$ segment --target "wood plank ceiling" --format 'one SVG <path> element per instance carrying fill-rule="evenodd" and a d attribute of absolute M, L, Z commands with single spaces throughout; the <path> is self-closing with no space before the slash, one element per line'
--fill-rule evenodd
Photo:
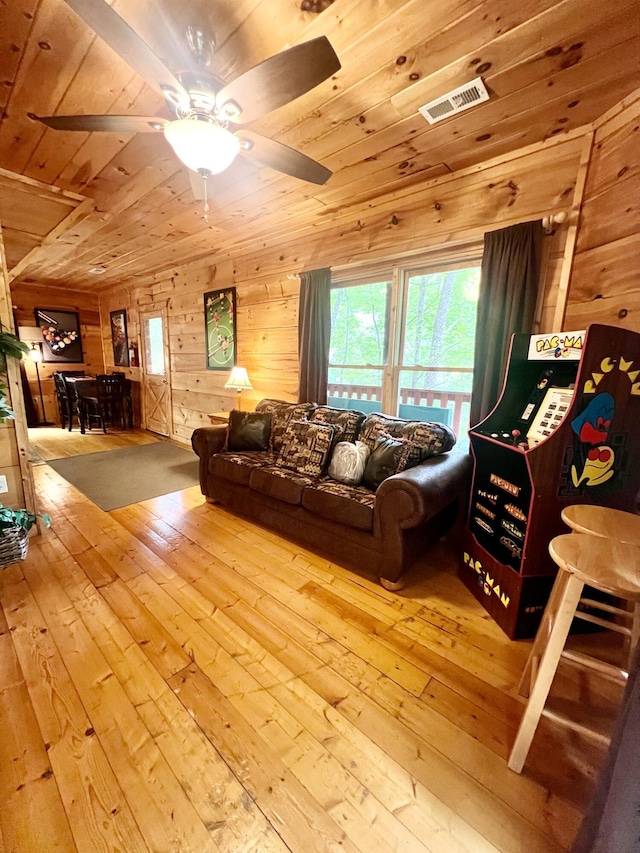
<path fill-rule="evenodd" d="M 241 158 L 214 180 L 209 223 L 202 218 L 202 203 L 193 201 L 187 174 L 161 134 L 68 133 L 46 129 L 33 115 L 107 113 L 169 116 L 162 99 L 80 20 L 62 0 L 0 0 L 0 104 L 0 168 L 91 200 L 71 217 L 68 228 L 58 225 L 42 250 L 24 238 L 14 219 L 6 181 L 0 182 L 5 242 L 18 280 L 84 289 L 100 289 L 209 254 L 232 253 L 248 241 L 273 240 L 331 217 L 341 208 L 457 170 L 588 124 L 640 85 L 640 8 L 635 0 L 607 3 L 600 0 L 429 0 L 337 0 L 320 14 L 300 10 L 300 0 L 118 0 L 113 5 L 169 65 L 186 23 L 203 21 L 215 34 L 218 48 L 211 70 L 227 81 L 286 47 L 325 33 L 341 59 L 342 70 L 308 94 L 253 123 L 252 128 L 306 153 L 335 172 L 322 188 L 254 166 Z M 491 93 L 490 101 L 431 127 L 417 111 L 419 106 L 480 75 Z M 35 193 L 30 234 L 44 235 L 50 228 L 47 193 Z M 101 277 L 87 272 L 99 264 L 107 268 Z"/>

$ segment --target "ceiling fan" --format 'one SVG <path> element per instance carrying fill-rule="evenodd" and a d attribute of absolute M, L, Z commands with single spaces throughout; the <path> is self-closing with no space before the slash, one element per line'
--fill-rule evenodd
<path fill-rule="evenodd" d="M 165 98 L 173 119 L 140 116 L 88 115 L 35 117 L 51 129 L 90 132 L 163 132 L 179 158 L 188 167 L 195 198 L 205 200 L 205 215 L 207 210 L 207 179 L 227 168 L 240 152 L 259 164 L 311 183 L 324 184 L 333 173 L 318 162 L 283 144 L 252 132 L 246 136 L 243 125 L 301 96 L 338 71 L 342 65 L 328 39 L 322 36 L 283 51 L 255 66 L 227 84 L 207 69 L 215 49 L 214 40 L 199 27 L 188 27 L 186 35 L 191 67 L 174 75 L 148 45 L 105 0 L 64 0 L 93 31 L 151 86 Z M 235 133 L 228 129 L 230 124 L 240 126 Z"/>

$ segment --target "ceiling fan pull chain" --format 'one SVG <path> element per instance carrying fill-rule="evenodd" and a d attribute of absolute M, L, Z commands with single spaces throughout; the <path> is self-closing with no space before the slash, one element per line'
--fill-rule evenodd
<path fill-rule="evenodd" d="M 209 208 L 207 191 L 208 187 L 207 186 L 207 177 L 209 177 L 205 174 L 203 175 L 204 189 L 204 221 L 208 223 L 208 218 Z"/>

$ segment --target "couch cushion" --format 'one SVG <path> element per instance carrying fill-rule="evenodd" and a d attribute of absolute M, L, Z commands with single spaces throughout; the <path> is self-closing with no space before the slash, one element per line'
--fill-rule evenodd
<path fill-rule="evenodd" d="M 227 450 L 232 451 L 269 451 L 272 415 L 269 413 L 245 412 L 238 410 L 231 410 L 229 418 L 229 426 L 227 440 Z"/>
<path fill-rule="evenodd" d="M 321 476 L 328 462 L 334 436 L 335 428 L 329 424 L 319 423 L 308 421 L 290 420 L 283 438 L 282 447 L 276 463 L 279 466 L 293 469 L 299 473 L 317 478 Z"/>
<path fill-rule="evenodd" d="M 327 479 L 323 479 L 305 488 L 302 497 L 302 504 L 306 509 L 323 517 L 355 528 L 369 531 L 373 529 L 373 520 L 375 501 L 375 494 L 362 486 L 350 486 Z"/>
<path fill-rule="evenodd" d="M 209 461 L 209 470 L 211 474 L 234 482 L 243 485 L 248 485 L 251 472 L 255 469 L 275 463 L 275 454 L 267 451 L 255 451 L 251 452 L 223 452 L 213 455 Z"/>
<path fill-rule="evenodd" d="M 330 424 L 337 428 L 334 443 L 343 442 L 355 442 L 361 425 L 365 417 L 364 413 L 358 411 L 348 410 L 326 406 L 318 406 L 309 416 L 309 420 L 313 422 L 320 422 Z"/>
<path fill-rule="evenodd" d="M 294 403 L 266 398 L 259 402 L 256 407 L 256 412 L 272 413 L 270 449 L 276 453 L 280 452 L 284 435 L 289 420 L 306 420 L 315 407 L 315 403 Z"/>
<path fill-rule="evenodd" d="M 409 462 L 415 458 L 416 446 L 412 443 L 406 440 L 383 435 L 378 438 L 366 464 L 362 480 L 363 485 L 375 491 L 384 480 L 409 466 Z"/>
<path fill-rule="evenodd" d="M 291 504 L 298 505 L 302 503 L 303 490 L 315 481 L 313 477 L 303 475 L 289 469 L 276 466 L 253 468 L 249 480 L 250 488 L 265 495 Z"/>

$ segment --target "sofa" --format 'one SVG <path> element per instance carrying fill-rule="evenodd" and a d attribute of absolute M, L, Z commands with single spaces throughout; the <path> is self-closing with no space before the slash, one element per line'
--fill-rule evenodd
<path fill-rule="evenodd" d="M 191 443 L 199 459 L 200 487 L 208 502 L 220 504 L 235 513 L 267 527 L 352 569 L 376 573 L 383 587 L 394 590 L 403 587 L 403 574 L 430 546 L 450 529 L 469 485 L 472 465 L 468 452 L 455 448 L 456 437 L 447 425 L 408 421 L 377 413 L 370 414 L 308 403 L 296 404 L 275 400 L 262 400 L 253 413 L 230 412 L 229 427 L 223 424 L 195 429 Z M 339 450 L 353 459 L 352 449 L 367 457 L 362 482 L 354 484 L 351 473 L 341 482 L 335 464 Z"/>

